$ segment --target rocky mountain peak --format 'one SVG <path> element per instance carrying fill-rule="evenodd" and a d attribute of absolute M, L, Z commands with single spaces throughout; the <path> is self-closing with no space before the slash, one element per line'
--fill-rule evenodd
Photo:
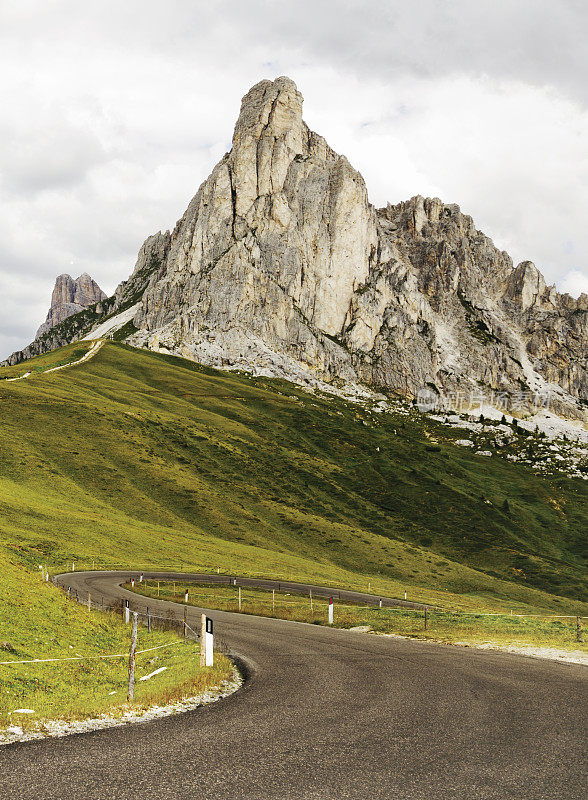
<path fill-rule="evenodd" d="M 88 274 L 84 273 L 74 280 L 69 274 L 64 273 L 58 276 L 52 293 L 51 304 L 45 321 L 39 328 L 35 336 L 38 338 L 55 326 L 70 316 L 99 302 L 106 299 L 106 295 Z"/>
<path fill-rule="evenodd" d="M 516 393 L 556 389 L 558 406 L 569 410 L 587 391 L 587 375 L 581 354 L 586 346 L 586 315 L 578 315 L 575 301 L 567 305 L 528 261 L 513 270 L 512 259 L 493 244 L 456 205 L 420 196 L 376 211 L 369 202 L 363 178 L 302 121 L 302 96 L 293 82 L 283 77 L 258 83 L 243 98 L 231 149 L 202 186 L 174 231 L 165 265 L 151 280 L 136 315 L 133 343 L 174 352 L 211 364 L 231 366 L 304 380 L 361 381 L 413 396 L 424 386 L 435 386 L 439 393 L 475 391 Z M 545 317 L 546 307 L 554 311 L 554 316 Z"/>
<path fill-rule="evenodd" d="M 307 149 L 307 131 L 302 119 L 302 97 L 293 81 L 282 76 L 274 81 L 262 81 L 254 86 L 243 98 L 233 137 L 233 147 L 229 157 L 236 213 L 245 216 L 257 198 L 280 192 L 283 188 L 289 166 L 296 156 L 302 156 Z"/>
<path fill-rule="evenodd" d="M 277 140 L 285 138 L 293 149 L 300 150 L 304 126 L 302 118 L 303 97 L 292 80 L 286 77 L 279 77 L 273 81 L 263 80 L 252 87 L 243 98 L 233 137 L 233 147 L 239 147 L 248 136 L 258 140 L 264 136 L 271 137 Z"/>
<path fill-rule="evenodd" d="M 176 354 L 215 366 L 236 368 L 317 385 L 362 383 L 411 398 L 425 387 L 439 396 L 516 397 L 547 397 L 557 412 L 582 417 L 588 396 L 588 297 L 576 300 L 547 286 L 539 270 L 528 260 L 514 268 L 510 256 L 492 243 L 456 205 L 421 196 L 376 210 L 370 203 L 362 176 L 302 121 L 302 96 L 290 78 L 259 81 L 243 98 L 230 149 L 203 183 L 172 232 L 149 237 L 141 249 L 135 271 L 108 302 L 109 321 L 119 309 L 122 324 L 129 326 L 129 310 L 133 309 L 131 344 Z M 56 289 L 58 304 L 80 303 L 80 294 L 91 294 L 91 278 L 62 276 Z M 89 333 L 82 319 L 75 336 Z M 10 358 L 17 360 L 32 353 L 31 348 Z"/>

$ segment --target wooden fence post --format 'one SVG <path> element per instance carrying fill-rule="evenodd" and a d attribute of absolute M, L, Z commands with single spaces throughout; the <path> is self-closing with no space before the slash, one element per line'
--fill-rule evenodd
<path fill-rule="evenodd" d="M 578 642 L 581 642 L 581 621 L 579 615 L 576 619 L 576 638 Z"/>
<path fill-rule="evenodd" d="M 425 606 L 424 615 L 424 629 L 427 630 L 428 624 L 428 611 L 426 607 Z"/>
<path fill-rule="evenodd" d="M 238 592 L 238 610 L 241 611 L 242 602 L 241 593 L 241 588 L 239 585 Z"/>
<path fill-rule="evenodd" d="M 137 639 L 137 627 L 138 613 L 133 611 L 132 629 L 131 634 L 131 642 L 129 656 L 129 667 L 128 688 L 127 701 L 129 702 L 133 700 L 134 694 L 135 670 L 135 658 Z"/>
<path fill-rule="evenodd" d="M 187 607 L 184 607 L 183 628 L 183 635 L 185 641 L 187 638 Z"/>
<path fill-rule="evenodd" d="M 312 590 L 309 590 L 310 601 L 310 605 L 311 613 L 313 610 L 313 605 Z"/>

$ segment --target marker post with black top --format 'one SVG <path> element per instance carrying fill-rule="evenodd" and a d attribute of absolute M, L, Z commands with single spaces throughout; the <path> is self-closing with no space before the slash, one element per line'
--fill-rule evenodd
<path fill-rule="evenodd" d="M 205 666 L 213 666 L 213 649 L 214 645 L 213 628 L 213 619 L 206 617 L 205 626 Z"/>

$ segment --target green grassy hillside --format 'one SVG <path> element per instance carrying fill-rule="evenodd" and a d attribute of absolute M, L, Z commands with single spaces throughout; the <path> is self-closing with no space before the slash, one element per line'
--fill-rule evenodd
<path fill-rule="evenodd" d="M 23 377 L 29 372 L 38 373 L 79 360 L 87 353 L 94 342 L 88 341 L 80 341 L 29 360 L 23 362 L 18 365 L 0 368 L 0 379 Z"/>
<path fill-rule="evenodd" d="M 460 433 L 408 410 L 384 414 L 328 396 L 310 394 L 284 382 L 215 371 L 181 360 L 108 342 L 92 360 L 71 369 L 0 385 L 0 509 L 2 532 L 0 559 L 28 571 L 43 562 L 59 570 L 75 559 L 79 566 L 164 565 L 328 581 L 401 596 L 406 588 L 412 598 L 459 608 L 533 609 L 586 612 L 588 595 L 582 551 L 587 526 L 588 490 L 584 480 L 536 475 L 530 468 L 498 458 L 484 458 L 451 443 Z"/>
<path fill-rule="evenodd" d="M 36 728 L 44 719 L 59 717 L 70 719 L 91 716 L 125 706 L 128 675 L 129 626 L 125 626 L 118 614 L 89 611 L 69 599 L 50 584 L 42 583 L 39 574 L 33 574 L 7 559 L 4 552 L 1 565 L 0 642 L 0 662 L 36 659 L 80 659 L 45 663 L 0 664 L 0 730 L 9 725 Z M 138 627 L 135 705 L 141 707 L 168 701 L 173 698 L 193 695 L 230 677 L 230 665 L 224 657 L 217 657 L 214 669 L 199 668 L 199 645 L 189 640 L 185 643 L 171 632 L 155 631 L 150 633 L 142 626 Z M 138 680 L 162 665 L 166 670 L 146 682 Z M 101 659 L 102 655 L 122 654 L 121 658 Z M 34 713 L 18 713 L 22 707 Z"/>

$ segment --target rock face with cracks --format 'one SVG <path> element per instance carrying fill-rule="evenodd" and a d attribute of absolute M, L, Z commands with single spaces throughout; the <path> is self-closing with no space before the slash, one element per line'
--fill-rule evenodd
<path fill-rule="evenodd" d="M 304 382 L 361 383 L 413 397 L 425 386 L 434 394 L 546 397 L 557 412 L 582 418 L 588 396 L 588 296 L 575 299 L 548 286 L 531 261 L 514 266 L 457 206 L 421 196 L 377 210 L 369 202 L 363 177 L 302 121 L 302 94 L 290 79 L 283 77 L 257 84 L 244 96 L 231 148 L 200 187 L 172 234 L 157 234 L 144 244 L 133 277 L 118 289 L 113 301 L 121 308 L 124 293 L 142 299 L 132 324 L 138 329 L 127 341 L 135 345 L 173 353 L 214 366 L 232 367 Z"/>
<path fill-rule="evenodd" d="M 97 284 L 88 274 L 84 273 L 75 280 L 68 274 L 63 274 L 58 276 L 53 290 L 50 308 L 45 322 L 39 328 L 34 338 L 38 338 L 68 317 L 99 302 L 107 297 Z"/>

